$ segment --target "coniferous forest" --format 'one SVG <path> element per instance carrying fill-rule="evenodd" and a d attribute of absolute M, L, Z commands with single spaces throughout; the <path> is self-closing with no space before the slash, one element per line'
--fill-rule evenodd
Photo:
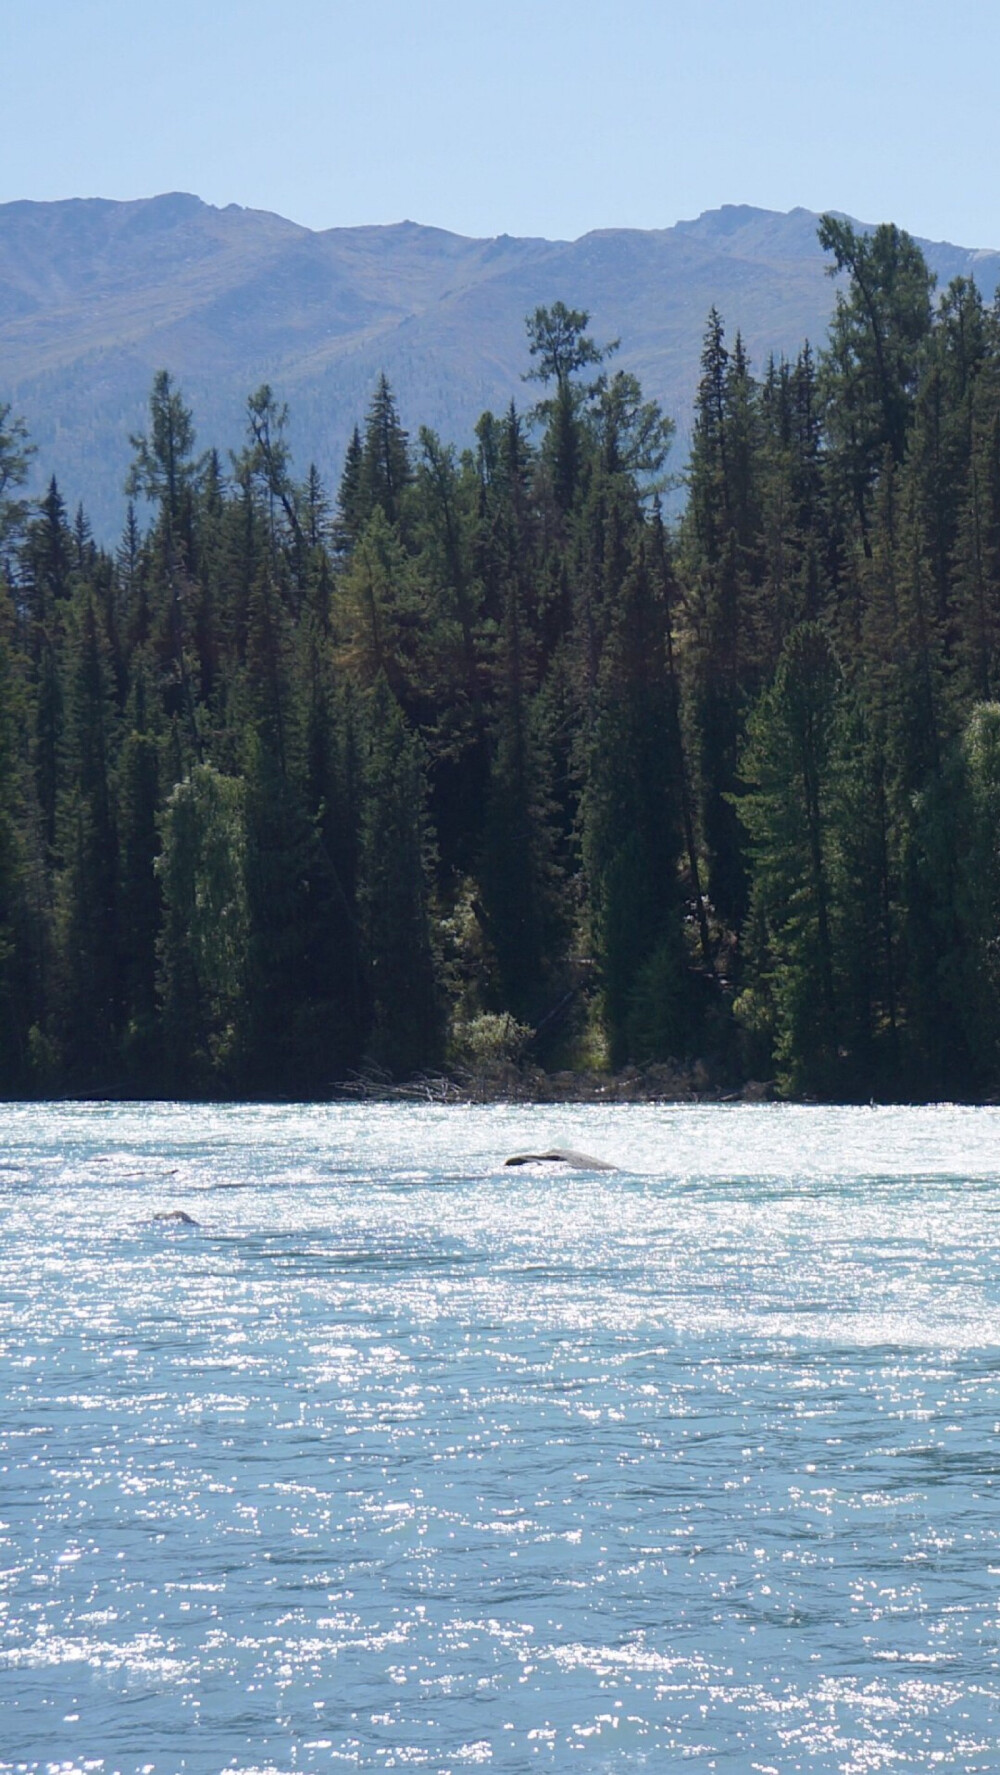
<path fill-rule="evenodd" d="M 707 321 L 683 515 L 664 519 L 672 424 L 588 329 L 589 316 L 558 303 L 527 320 L 525 408 L 481 417 L 474 447 L 460 452 L 423 427 L 407 435 L 384 377 L 350 445 L 336 489 L 290 460 L 285 407 L 266 385 L 248 398 L 243 449 L 204 453 L 181 389 L 159 373 L 133 454 L 125 532 L 109 553 L 53 480 L 39 501 L 22 497 L 32 448 L 13 409 L 0 405 L 0 1093 L 20 1095 L 322 1096 L 360 1071 L 398 1079 L 502 1059 L 568 1069 L 701 1061 L 718 1088 L 772 1078 L 784 1094 L 853 1099 L 994 1096 L 1000 1089 L 1000 310 L 964 280 L 939 293 L 913 240 L 890 225 L 866 235 L 825 216 L 819 234 L 840 281 L 829 337 L 819 351 L 756 367 L 713 310 Z"/>

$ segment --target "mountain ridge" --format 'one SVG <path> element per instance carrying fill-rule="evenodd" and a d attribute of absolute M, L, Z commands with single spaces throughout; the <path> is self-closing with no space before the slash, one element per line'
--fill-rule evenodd
<path fill-rule="evenodd" d="M 38 450 L 38 480 L 55 472 L 69 502 L 81 499 L 99 537 L 112 540 L 121 525 L 130 433 L 142 429 L 154 371 L 168 368 L 193 410 L 201 446 L 240 447 L 246 397 L 265 380 L 290 407 L 290 437 L 300 475 L 313 459 L 334 492 L 349 432 L 363 418 L 379 370 L 388 373 L 406 426 L 429 424 L 448 441 L 467 444 L 480 411 L 524 398 L 525 314 L 559 299 L 588 310 L 596 339 L 622 338 L 619 359 L 679 423 L 675 467 L 683 456 L 707 310 L 716 305 L 731 339 L 739 328 L 753 363 L 823 341 L 835 294 L 815 232 L 819 217 L 801 206 L 786 213 L 730 204 L 659 230 L 597 228 L 570 242 L 518 236 L 470 237 L 407 220 L 315 231 L 268 211 L 207 204 L 192 194 L 175 192 L 126 202 L 97 198 L 0 205 L 0 396 L 23 415 Z M 988 299 L 1000 280 L 1000 251 L 919 241 L 943 288 L 955 275 L 975 276 Z"/>

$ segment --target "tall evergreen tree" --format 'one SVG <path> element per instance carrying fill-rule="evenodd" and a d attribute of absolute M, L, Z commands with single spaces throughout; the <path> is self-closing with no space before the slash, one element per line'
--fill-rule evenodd
<path fill-rule="evenodd" d="M 829 1093 L 837 1080 L 838 1029 L 831 896 L 834 735 L 840 676 L 827 636 L 817 625 L 804 624 L 794 631 L 784 649 L 773 684 L 764 691 L 749 717 L 740 771 L 749 788 L 739 801 L 739 816 L 747 832 L 755 868 L 750 925 L 756 936 L 755 972 L 758 985 L 773 1007 L 774 1051 L 786 1090 Z"/>
<path fill-rule="evenodd" d="M 673 702 L 666 642 L 667 610 L 642 543 L 626 576 L 601 672 L 598 715 L 585 797 L 584 847 L 604 990 L 606 1027 L 612 1063 L 666 1058 L 685 1052 L 689 1006 L 681 925 L 680 881 L 681 812 Z"/>
<path fill-rule="evenodd" d="M 0 574 L 0 1093 L 11 1095 L 32 1089 L 30 1033 L 34 1019 L 41 1011 L 30 958 L 31 943 L 27 861 L 22 838 L 22 793 L 17 755 L 19 717 L 23 718 L 16 654 L 13 644 L 14 611 Z"/>
<path fill-rule="evenodd" d="M 69 656 L 65 742 L 68 789 L 62 814 L 65 1011 L 63 1026 L 67 1053 L 80 1085 L 108 1088 L 116 1069 L 120 1012 L 118 854 L 112 785 L 115 740 L 108 649 L 93 593 L 83 589 L 74 609 Z"/>
<path fill-rule="evenodd" d="M 150 432 L 131 436 L 134 457 L 125 483 L 128 497 L 143 496 L 158 507 L 158 544 L 166 590 L 167 643 L 180 692 L 179 709 L 184 713 L 191 750 L 200 760 L 202 747 L 193 681 L 187 609 L 194 566 L 194 499 L 203 467 L 193 456 L 195 432 L 192 416 L 166 370 L 155 375 L 150 401 Z"/>
<path fill-rule="evenodd" d="M 361 532 L 366 517 L 362 479 L 364 451 L 359 427 L 355 426 L 348 444 L 338 490 L 333 534 L 336 551 L 342 558 L 349 555 Z"/>
<path fill-rule="evenodd" d="M 166 1075 L 170 1088 L 178 1092 L 221 1093 L 238 1088 L 241 1082 L 249 927 L 246 874 L 245 784 L 206 765 L 196 766 L 169 794 L 162 818 L 162 851 L 157 864 L 164 905 L 159 957 L 159 991 L 161 996 Z"/>
<path fill-rule="evenodd" d="M 159 1056 L 156 1023 L 156 949 L 161 913 L 159 883 L 155 871 L 160 839 L 157 827 L 159 763 L 156 739 L 148 730 L 148 694 L 144 676 L 140 673 L 133 688 L 126 718 L 127 736 L 122 747 L 119 769 L 118 817 L 120 869 L 118 911 L 122 1005 L 123 1055 L 125 1074 L 133 1084 L 147 1086 L 155 1079 Z"/>
<path fill-rule="evenodd" d="M 371 1012 L 368 1052 L 376 1063 L 397 1077 L 438 1064 L 441 1055 L 443 1028 L 431 928 L 429 889 L 430 839 L 426 814 L 426 792 L 420 748 L 384 678 L 375 683 L 369 707 L 364 807 L 361 838 L 359 902 L 367 962 Z"/>
<path fill-rule="evenodd" d="M 574 379 L 587 368 L 598 366 L 617 349 L 617 341 L 599 348 L 585 331 L 590 320 L 587 312 L 568 308 L 559 300 L 550 308 L 540 307 L 526 320 L 530 355 L 538 361 L 526 378 L 552 387 L 552 394 L 546 395 L 535 410 L 548 421 L 543 456 L 550 468 L 555 504 L 563 515 L 571 510 L 581 482 L 585 453 L 585 431 L 583 410 L 587 400 L 604 386 L 600 380 L 588 386 Z"/>
<path fill-rule="evenodd" d="M 399 523 L 402 517 L 405 490 L 412 477 L 407 434 L 400 424 L 395 400 L 386 376 L 382 372 L 366 418 L 363 447 L 359 470 L 357 496 L 358 517 L 365 522 L 378 507 L 390 525 Z"/>
<path fill-rule="evenodd" d="M 838 291 L 830 342 L 823 359 L 832 468 L 857 519 L 866 548 L 871 490 L 887 450 L 897 467 L 904 459 L 923 353 L 931 328 L 931 293 L 935 282 L 917 245 L 908 234 L 892 225 L 882 225 L 869 234 L 857 232 L 848 220 L 827 214 L 820 219 L 819 244 L 832 255 L 831 274 L 847 272 L 847 289 Z"/>

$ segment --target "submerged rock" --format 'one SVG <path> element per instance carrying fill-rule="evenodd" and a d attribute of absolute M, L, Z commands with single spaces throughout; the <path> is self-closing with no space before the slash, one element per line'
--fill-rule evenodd
<path fill-rule="evenodd" d="M 200 1223 L 180 1208 L 168 1211 L 159 1211 L 154 1213 L 152 1217 L 154 1221 L 194 1227 L 198 1227 Z"/>
<path fill-rule="evenodd" d="M 576 1169 L 607 1172 L 617 1171 L 618 1167 L 611 1163 L 596 1157 L 570 1149 L 550 1149 L 543 1152 L 513 1154 L 505 1160 L 505 1167 L 515 1167 L 539 1163 L 560 1163 Z"/>

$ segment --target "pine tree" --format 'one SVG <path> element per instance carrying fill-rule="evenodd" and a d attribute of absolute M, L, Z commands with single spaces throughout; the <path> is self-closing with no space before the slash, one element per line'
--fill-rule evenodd
<path fill-rule="evenodd" d="M 739 800 L 739 815 L 749 839 L 754 871 L 750 923 L 759 946 L 753 960 L 756 988 L 773 1006 L 774 1050 L 784 1088 L 793 1094 L 805 1091 L 827 1094 L 835 1088 L 838 1070 L 838 1026 L 831 904 L 831 865 L 834 739 L 840 672 L 824 630 L 804 623 L 790 636 L 773 681 L 751 711 L 739 770 L 749 789 Z"/>
<path fill-rule="evenodd" d="M 685 573 L 691 592 L 693 643 L 691 650 L 692 713 L 698 748 L 703 826 L 711 899 L 725 922 L 738 926 L 746 910 L 748 886 L 739 825 L 732 800 L 738 789 L 737 759 L 743 714 L 760 681 L 759 584 L 763 577 L 757 495 L 752 478 L 757 425 L 757 396 L 740 343 L 732 359 L 725 348 L 721 317 L 712 309 L 705 338 L 689 472 L 689 507 L 683 542 Z"/>
<path fill-rule="evenodd" d="M 10 552 L 19 536 L 27 515 L 27 502 L 16 496 L 17 491 L 25 482 L 35 447 L 29 440 L 24 420 L 13 414 L 10 403 L 0 402 L 0 572 L 5 569 Z"/>
<path fill-rule="evenodd" d="M 37 639 L 43 632 L 54 633 L 60 607 L 70 595 L 74 545 L 72 532 L 67 521 L 65 505 L 54 475 L 38 508 L 37 515 L 27 524 L 21 554 L 21 577 L 27 613 Z"/>
<path fill-rule="evenodd" d="M 569 309 L 559 300 L 551 308 L 539 307 L 526 320 L 530 355 L 538 360 L 526 379 L 539 381 L 544 386 L 554 385 L 553 392 L 539 403 L 535 412 L 548 423 L 542 455 L 550 470 L 556 508 L 565 516 L 572 508 L 582 479 L 586 448 L 584 406 L 604 386 L 600 380 L 588 386 L 573 380 L 587 367 L 599 365 L 617 349 L 617 341 L 599 348 L 587 334 L 588 312 Z"/>
<path fill-rule="evenodd" d="M 426 616 L 419 653 L 425 736 L 429 749 L 433 816 L 443 869 L 469 874 L 481 841 L 489 757 L 487 710 L 491 632 L 483 608 L 483 589 L 475 574 L 476 476 L 470 458 L 460 467 L 433 432 L 420 428 L 420 457 L 413 494 L 414 532 L 419 548 L 419 571 L 425 586 Z"/>
<path fill-rule="evenodd" d="M 196 766 L 169 794 L 162 818 L 162 849 L 156 865 L 163 898 L 158 985 L 161 1000 L 166 1076 L 170 1088 L 178 1092 L 219 1093 L 239 1087 L 245 1038 L 245 1003 L 249 920 L 247 900 L 245 787 L 241 781 L 223 775 L 208 764 Z"/>
<path fill-rule="evenodd" d="M 404 493 L 412 477 L 408 448 L 408 438 L 399 421 L 395 400 L 386 376 L 381 373 L 366 420 L 357 496 L 360 517 L 366 522 L 377 507 L 390 525 L 399 523 L 403 515 Z"/>
<path fill-rule="evenodd" d="M 349 556 L 361 532 L 366 517 L 362 484 L 364 452 L 359 428 L 355 425 L 348 445 L 338 491 L 334 524 L 334 547 L 341 557 Z"/>
<path fill-rule="evenodd" d="M 833 256 L 832 273 L 848 272 L 848 288 L 838 292 L 828 348 L 823 363 L 832 471 L 856 517 L 866 549 L 871 490 L 887 450 L 897 467 L 904 460 L 923 352 L 931 330 L 931 294 L 935 280 L 911 236 L 891 225 L 882 225 L 869 234 L 859 234 L 848 221 L 828 214 L 821 218 L 818 233 L 820 245 Z"/>
<path fill-rule="evenodd" d="M 831 926 L 838 1013 L 839 1069 L 845 1090 L 862 1097 L 898 1090 L 903 1055 L 900 1040 L 901 954 L 904 932 L 902 844 L 906 840 L 885 742 L 884 719 L 865 707 L 858 694 L 841 690 L 831 750 L 832 782 L 829 798 Z"/>
<path fill-rule="evenodd" d="M 287 550 L 294 591 L 292 601 L 294 609 L 300 608 L 304 581 L 307 546 L 300 513 L 302 495 L 291 477 L 291 456 L 286 434 L 289 409 L 277 401 L 269 385 L 263 384 L 247 401 L 247 445 L 238 465 L 238 472 L 260 489 L 265 514 L 272 575 L 277 579 L 279 555 Z"/>
<path fill-rule="evenodd" d="M 55 854 L 57 801 L 63 720 L 63 694 L 60 665 L 68 605 L 74 577 L 73 541 L 62 497 L 53 476 L 35 517 L 26 525 L 21 552 L 21 595 L 28 627 L 27 648 L 31 662 L 34 719 L 31 752 L 42 842 L 50 858 Z"/>
<path fill-rule="evenodd" d="M 955 911 L 962 938 L 952 949 L 951 966 L 943 982 L 961 1021 L 970 1068 L 965 1083 L 981 1091 L 994 1092 L 1000 1075 L 1000 703 L 978 703 L 971 712 L 961 743 L 961 848 Z"/>
<path fill-rule="evenodd" d="M 44 1014 L 32 965 L 32 939 L 27 860 L 23 838 L 23 794 L 17 757 L 18 727 L 23 718 L 22 692 L 13 640 L 15 625 L 13 609 L 0 573 L 0 1095 L 12 1096 L 32 1089 L 30 1034 L 33 1022 Z"/>
<path fill-rule="evenodd" d="M 321 550 L 325 547 L 329 525 L 329 501 L 317 466 L 314 462 L 310 464 L 302 497 L 303 517 L 306 544 L 311 551 Z"/>
<path fill-rule="evenodd" d="M 429 894 L 429 834 L 426 816 L 426 791 L 419 743 L 406 727 L 404 716 L 383 677 L 374 686 L 369 708 L 360 863 L 359 904 L 367 963 L 371 1016 L 368 1050 L 372 1060 L 398 1078 L 438 1064 L 442 1050 L 442 1017 L 432 940 Z"/>
<path fill-rule="evenodd" d="M 584 850 L 604 996 L 606 1029 L 612 1065 L 678 1056 L 690 1050 L 689 1003 L 682 938 L 679 871 L 681 814 L 672 690 L 666 644 L 667 612 L 662 590 L 650 569 L 645 547 L 641 542 L 626 577 L 601 671 L 598 713 L 584 799 Z"/>
<path fill-rule="evenodd" d="M 147 1085 L 155 1079 L 158 1056 L 156 1021 L 156 947 L 160 921 L 160 889 L 155 867 L 160 844 L 157 824 L 159 764 L 157 743 L 147 727 L 147 688 L 141 672 L 132 690 L 126 719 L 127 735 L 123 745 L 120 764 L 117 826 L 120 835 L 119 942 L 121 962 L 123 1054 L 126 1075 L 136 1084 Z"/>
<path fill-rule="evenodd" d="M 111 779 L 115 742 L 108 647 L 93 594 L 83 589 L 74 608 L 68 672 L 65 742 L 67 791 L 62 815 L 63 893 L 63 962 L 65 978 L 64 1034 L 67 1054 L 79 1084 L 108 1089 L 116 1073 L 120 1010 L 120 985 L 118 943 L 118 852 Z"/>
<path fill-rule="evenodd" d="M 319 921 L 318 940 L 324 950 L 320 976 L 328 980 L 331 1005 L 331 1052 L 326 1061 L 328 1072 L 339 1074 L 358 1065 L 363 1041 L 366 1009 L 357 898 L 361 807 L 361 776 L 356 699 L 336 686 L 322 634 L 312 625 L 302 638 L 305 706 L 304 729 L 304 795 L 306 811 L 316 834 L 320 883 L 319 903 L 313 916 Z"/>
<path fill-rule="evenodd" d="M 158 507 L 160 520 L 175 553 L 182 554 L 189 529 L 191 496 L 199 478 L 200 466 L 193 457 L 195 434 L 193 418 L 167 371 L 161 370 L 155 375 L 149 403 L 150 422 L 149 433 L 135 434 L 129 439 L 135 456 L 125 484 L 129 498 L 144 497 Z"/>
<path fill-rule="evenodd" d="M 327 1089 L 345 1062 L 344 1007 L 337 1002 L 337 957 L 332 943 L 335 889 L 328 858 L 323 852 L 315 823 L 309 819 L 298 784 L 284 773 L 274 750 L 257 734 L 248 738 L 245 774 L 247 931 L 247 966 L 242 1064 L 244 1082 L 250 1089 L 307 1097 Z"/>
<path fill-rule="evenodd" d="M 960 626 L 958 652 L 974 695 L 988 701 L 1000 684 L 1000 411 L 996 412 L 986 433 L 977 441 L 968 468 L 967 489 L 957 522 L 951 574 Z"/>
<path fill-rule="evenodd" d="M 368 688 L 383 674 L 394 695 L 409 708 L 419 696 L 421 679 L 419 664 L 423 641 L 422 629 L 423 603 L 415 567 L 381 506 L 377 504 L 357 543 L 339 584 L 337 623 L 346 640 L 341 659 L 358 681 Z"/>
<path fill-rule="evenodd" d="M 192 416 L 165 370 L 156 373 L 150 400 L 150 433 L 133 435 L 130 440 L 135 455 L 126 480 L 126 493 L 131 499 L 140 494 L 158 506 L 158 544 L 166 595 L 166 619 L 170 652 L 180 691 L 179 705 L 187 725 L 189 742 L 195 758 L 201 759 L 203 747 L 197 717 L 191 662 L 188 612 L 194 567 L 193 502 L 204 468 L 193 456 L 195 433 Z"/>
<path fill-rule="evenodd" d="M 554 814 L 546 759 L 536 716 L 537 663 L 535 639 L 525 613 L 533 559 L 529 482 L 531 460 L 521 420 L 512 404 L 504 420 L 480 429 L 480 472 L 484 479 L 483 569 L 499 615 L 494 670 L 494 710 L 490 783 L 484 814 L 482 858 L 477 872 L 482 890 L 481 913 L 487 939 L 496 959 L 498 1007 L 521 1019 L 535 1019 L 544 1007 L 548 988 L 548 962 L 557 958 L 564 932 L 554 867 Z"/>

